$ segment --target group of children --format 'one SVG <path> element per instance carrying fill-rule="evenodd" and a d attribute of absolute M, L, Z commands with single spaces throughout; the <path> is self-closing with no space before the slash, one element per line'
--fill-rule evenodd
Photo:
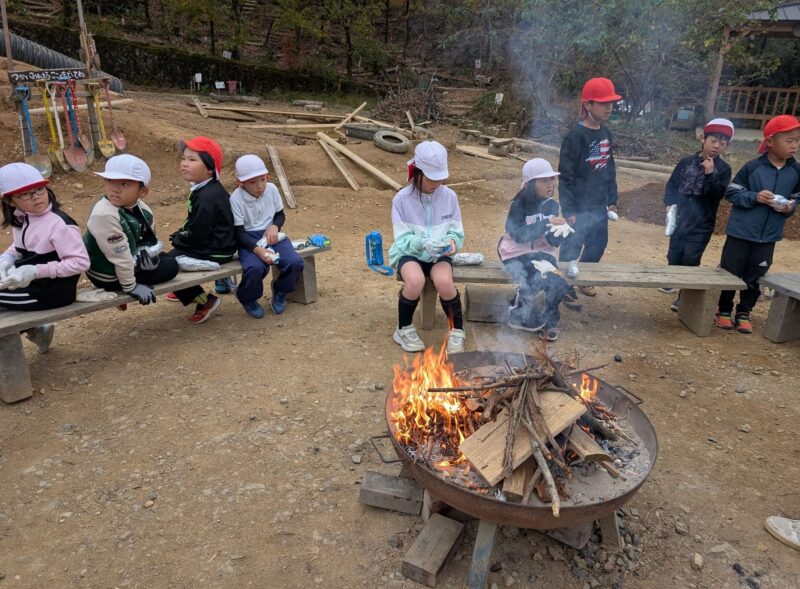
<path fill-rule="evenodd" d="M 180 142 L 181 174 L 190 185 L 186 218 L 179 230 L 170 235 L 171 251 L 164 253 L 155 228 L 153 212 L 145 202 L 151 179 L 150 169 L 142 159 L 128 154 L 111 157 L 98 175 L 103 178 L 104 195 L 93 207 L 83 236 L 76 222 L 62 210 L 48 182 L 34 167 L 24 163 L 12 163 L 0 168 L 0 185 L 3 227 L 12 229 L 12 243 L 0 257 L 0 307 L 22 311 L 45 310 L 65 306 L 75 302 L 80 274 L 85 272 L 91 283 L 103 291 L 122 291 L 144 305 L 157 302 L 153 286 L 174 279 L 180 270 L 202 268 L 210 262 L 227 263 L 238 253 L 244 272 L 235 294 L 247 313 L 256 319 L 266 315 L 258 300 L 263 296 L 263 280 L 274 265 L 280 270 L 272 286 L 271 309 L 276 315 L 284 312 L 287 299 L 303 270 L 303 261 L 281 230 L 286 220 L 277 187 L 268 182 L 268 171 L 262 159 L 255 155 L 245 155 L 236 162 L 237 188 L 230 196 L 220 181 L 222 150 L 218 143 L 203 136 Z M 220 298 L 195 285 L 169 294 L 166 298 L 196 307 L 188 319 L 193 323 L 203 323 L 220 306 Z M 50 323 L 25 332 L 43 353 L 49 348 L 54 329 Z M 217 290 L 225 290 L 225 284 L 217 284 Z"/>
<path fill-rule="evenodd" d="M 592 286 L 571 288 L 556 265 L 558 261 L 569 262 L 568 276 L 577 277 L 577 262 L 600 262 L 608 243 L 608 220 L 617 220 L 617 186 L 611 134 L 604 124 L 610 117 L 615 102 L 621 99 L 608 78 L 591 78 L 581 92 L 580 120 L 562 142 L 557 173 L 545 159 L 534 158 L 523 165 L 521 188 L 511 202 L 504 233 L 496 249 L 505 269 L 519 286 L 509 312 L 508 326 L 537 333 L 542 340 L 553 341 L 559 336 L 560 304 L 580 310 L 577 291 L 592 298 L 597 294 Z M 714 324 L 723 329 L 752 333 L 750 313 L 760 294 L 758 281 L 771 266 L 775 243 L 781 239 L 785 220 L 794 214 L 800 194 L 800 164 L 794 158 L 800 142 L 800 122 L 795 116 L 779 115 L 766 124 L 758 158 L 747 163 L 731 182 L 731 168 L 721 157 L 735 133 L 731 121 L 713 118 L 703 129 L 700 151 L 679 161 L 666 186 L 664 202 L 675 221 L 667 255 L 668 265 L 698 266 L 715 227 L 718 207 L 723 196 L 733 204 L 720 266 L 746 282 L 734 314 L 735 291 L 722 291 Z M 425 349 L 412 321 L 426 278 L 431 278 L 451 326 L 446 347 L 448 354 L 466 348 L 460 297 L 453 280 L 452 257 L 463 245 L 464 233 L 457 195 L 443 183 L 448 177 L 446 149 L 434 141 L 419 143 L 409 164 L 409 183 L 395 195 L 392 206 L 394 242 L 388 253 L 403 282 L 398 304 L 398 321 L 393 338 L 405 351 L 414 352 Z M 560 175 L 559 202 L 554 199 L 556 180 Z M 671 308 L 678 311 L 680 302 L 677 298 Z"/>

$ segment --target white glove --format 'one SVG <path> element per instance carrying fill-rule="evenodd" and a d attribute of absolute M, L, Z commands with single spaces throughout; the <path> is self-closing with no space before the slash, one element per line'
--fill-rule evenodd
<path fill-rule="evenodd" d="M 549 231 L 553 236 L 561 238 L 565 238 L 574 233 L 574 229 L 568 224 L 564 223 L 559 225 L 546 224 Z"/>
<path fill-rule="evenodd" d="M 619 219 L 619 215 L 615 212 L 610 210 L 607 211 L 607 216 L 610 221 L 616 221 Z"/>
<path fill-rule="evenodd" d="M 786 205 L 793 202 L 782 195 L 774 194 L 773 199 L 770 204 L 771 207 L 777 211 L 782 212 Z"/>
<path fill-rule="evenodd" d="M 665 232 L 665 236 L 671 236 L 676 228 L 677 224 L 677 205 L 673 204 L 668 207 L 666 214 Z"/>
<path fill-rule="evenodd" d="M 98 289 L 81 289 L 77 291 L 76 300 L 82 302 L 101 302 L 115 299 L 118 295 L 116 293 L 97 288 Z"/>
<path fill-rule="evenodd" d="M 536 270 L 539 271 L 542 276 L 544 276 L 548 273 L 554 273 L 558 271 L 558 270 L 553 264 L 548 261 L 544 260 L 533 260 L 532 263 Z"/>
<path fill-rule="evenodd" d="M 432 257 L 437 258 L 449 252 L 451 248 L 451 244 L 448 242 L 444 242 L 430 238 L 423 241 L 422 245 L 422 249 Z"/>
<path fill-rule="evenodd" d="M 12 256 L 4 254 L 0 256 L 0 282 L 6 279 L 7 273 L 10 268 L 13 268 L 16 260 Z"/>
<path fill-rule="evenodd" d="M 270 245 L 265 235 L 256 243 L 257 247 L 266 248 Z M 276 243 L 280 243 L 282 241 L 286 239 L 287 235 L 283 232 L 278 232 L 277 239 Z"/>
<path fill-rule="evenodd" d="M 35 265 L 25 265 L 20 267 L 15 267 L 8 270 L 5 278 L 0 283 L 0 289 L 5 289 L 14 290 L 27 287 L 31 282 L 37 278 L 37 271 Z"/>
<path fill-rule="evenodd" d="M 576 278 L 579 274 L 579 270 L 577 261 L 571 261 L 568 265 L 566 272 L 567 277 L 572 279 Z"/>

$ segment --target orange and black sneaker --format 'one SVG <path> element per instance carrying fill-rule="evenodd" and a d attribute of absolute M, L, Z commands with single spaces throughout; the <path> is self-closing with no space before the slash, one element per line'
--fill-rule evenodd
<path fill-rule="evenodd" d="M 717 313 L 715 320 L 715 325 L 719 328 L 726 330 L 732 330 L 734 326 L 733 323 L 732 317 L 730 313 Z"/>
<path fill-rule="evenodd" d="M 748 313 L 741 313 L 736 315 L 735 320 L 735 324 L 736 328 L 739 333 L 748 334 L 752 334 L 752 324 Z"/>
<path fill-rule="evenodd" d="M 189 317 L 189 321 L 193 323 L 198 324 L 205 322 L 210 316 L 220 305 L 222 301 L 217 297 L 211 294 L 207 294 L 207 302 L 204 304 L 197 304 L 195 312 Z"/>

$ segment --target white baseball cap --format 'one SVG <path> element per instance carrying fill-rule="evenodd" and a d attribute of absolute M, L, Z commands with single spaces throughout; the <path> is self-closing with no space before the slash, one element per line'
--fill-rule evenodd
<path fill-rule="evenodd" d="M 264 176 L 268 174 L 268 170 L 263 160 L 259 157 L 252 154 L 248 154 L 237 159 L 235 166 L 236 176 L 239 181 L 243 182 L 259 176 Z"/>
<path fill-rule="evenodd" d="M 95 174 L 105 179 L 114 180 L 131 180 L 141 182 L 147 187 L 151 180 L 151 172 L 147 164 L 141 159 L 129 154 L 123 154 L 109 158 L 106 163 L 104 172 L 96 173 Z"/>
<path fill-rule="evenodd" d="M 554 171 L 550 162 L 542 158 L 535 158 L 526 162 L 522 169 L 522 180 L 520 188 L 522 189 L 529 181 L 537 179 L 555 177 L 560 175 L 560 173 Z"/>
<path fill-rule="evenodd" d="M 415 149 L 414 156 L 407 164 L 413 164 L 416 168 L 420 169 L 427 178 L 433 181 L 439 181 L 447 179 L 449 175 L 447 161 L 447 151 L 445 147 L 436 141 L 425 141 L 418 144 Z"/>
<path fill-rule="evenodd" d="M 49 183 L 36 168 L 26 163 L 17 162 L 5 165 L 0 170 L 0 191 L 4 197 L 10 197 L 20 193 L 39 188 L 45 186 Z"/>

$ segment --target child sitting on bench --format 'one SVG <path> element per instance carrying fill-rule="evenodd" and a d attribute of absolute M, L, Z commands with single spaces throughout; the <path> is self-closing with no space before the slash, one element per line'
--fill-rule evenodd
<path fill-rule="evenodd" d="M 574 230 L 560 214 L 558 202 L 553 199 L 558 172 L 553 171 L 551 164 L 546 160 L 537 158 L 524 163 L 521 189 L 511 203 L 505 227 L 506 231 L 498 245 L 498 252 L 507 272 L 519 285 L 513 305 L 509 309 L 508 327 L 539 333 L 540 340 L 555 341 L 558 336 L 558 324 L 560 320 L 559 304 L 570 287 L 557 269 L 557 249 Z"/>
<path fill-rule="evenodd" d="M 47 186 L 49 182 L 31 165 L 24 163 L 12 163 L 0 168 L 0 188 L 3 219 L 2 228 L 12 228 L 12 243 L 0 256 L 0 307 L 22 311 L 49 310 L 74 303 L 80 274 L 89 268 L 89 258 L 77 224 L 71 217 L 62 211 L 53 191 Z M 53 335 L 54 325 L 47 324 L 26 330 L 26 336 L 39 347 L 40 353 L 45 353 L 49 348 Z"/>

